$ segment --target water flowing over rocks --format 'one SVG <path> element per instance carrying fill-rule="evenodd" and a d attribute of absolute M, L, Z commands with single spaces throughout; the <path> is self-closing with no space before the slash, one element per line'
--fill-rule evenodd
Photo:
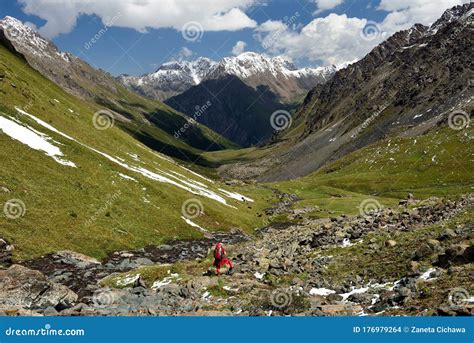
<path fill-rule="evenodd" d="M 302 224 L 279 225 L 271 224 L 257 232 L 253 239 L 238 231 L 216 234 L 211 238 L 192 241 L 177 241 L 159 246 L 150 246 L 140 250 L 115 252 L 102 261 L 70 251 L 61 251 L 0 271 L 0 309 L 9 314 L 21 314 L 31 310 L 33 314 L 51 315 L 313 315 L 372 315 L 405 308 L 423 297 L 422 285 L 433 282 L 472 266 L 474 229 L 470 226 L 446 227 L 433 237 L 425 238 L 410 251 L 411 259 L 404 268 L 408 271 L 399 279 L 388 279 L 382 275 L 378 276 L 351 275 L 336 282 L 325 274 L 334 259 L 333 252 L 351 247 L 363 249 L 362 254 L 374 254 L 399 249 L 402 234 L 417 231 L 429 225 L 439 224 L 472 207 L 474 200 L 470 195 L 456 201 L 433 199 L 428 203 L 412 199 L 412 207 L 403 202 L 397 209 L 385 208 L 367 215 L 354 217 L 343 216 L 320 220 L 305 219 Z M 233 275 L 214 276 L 211 268 L 200 275 L 173 272 L 173 263 L 187 261 L 186 270 L 205 263 L 211 246 L 219 240 L 223 241 L 230 252 L 235 266 Z M 133 273 L 136 268 L 157 265 L 169 271 L 151 284 L 146 282 L 139 273 Z M 454 308 L 440 304 L 432 314 L 447 315 L 461 315 L 472 314 L 473 306 L 463 303 Z M 118 288 L 111 288 L 100 282 L 111 277 L 117 278 Z M 386 233 L 390 238 L 381 243 L 375 238 Z M 420 313 L 427 310 L 418 305 Z M 473 270 L 468 277 L 474 276 Z"/>

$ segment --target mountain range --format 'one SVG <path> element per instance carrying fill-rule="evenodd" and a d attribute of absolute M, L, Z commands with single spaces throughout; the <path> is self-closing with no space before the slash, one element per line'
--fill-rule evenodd
<path fill-rule="evenodd" d="M 136 92 L 155 99 L 164 100 L 180 94 L 204 81 L 225 78 L 230 75 L 237 77 L 248 85 L 255 88 L 262 85 L 267 86 L 276 94 L 284 100 L 289 101 L 300 95 L 305 93 L 318 84 L 327 81 L 336 70 L 336 66 L 297 69 L 292 63 L 280 56 L 271 58 L 264 55 L 252 52 L 246 52 L 234 57 L 226 57 L 219 61 L 215 61 L 208 58 L 201 57 L 191 61 L 172 61 L 162 64 L 155 72 L 141 76 L 120 75 L 118 79 L 125 85 Z"/>
<path fill-rule="evenodd" d="M 128 88 L 140 94 L 161 100 L 175 109 L 191 117 L 237 144 L 244 147 L 260 144 L 272 135 L 273 129 L 270 123 L 270 117 L 273 112 L 279 110 L 291 110 L 312 88 L 329 80 L 337 69 L 348 65 L 297 69 L 292 63 L 281 57 L 268 57 L 254 52 L 246 52 L 234 57 L 226 57 L 218 62 L 202 57 L 194 61 L 174 61 L 163 64 L 156 72 L 139 77 L 121 75 L 118 79 Z M 208 102 L 213 105 L 207 107 L 205 112 L 195 116 L 196 110 Z"/>
<path fill-rule="evenodd" d="M 13 17 L 7 17 L 0 21 L 0 40 L 12 50 L 19 54 L 35 69 L 68 92 L 82 99 L 88 100 L 97 105 L 97 109 L 106 108 L 110 116 L 123 128 L 146 145 L 180 159 L 200 161 L 197 149 L 219 149 L 226 146 L 236 146 L 207 128 L 198 124 L 190 127 L 180 136 L 180 140 L 173 139 L 173 134 L 187 123 L 187 117 L 158 101 L 143 97 L 127 89 L 111 75 L 104 71 L 95 69 L 87 63 L 74 55 L 60 51 L 53 43 L 41 37 L 37 32 Z"/>
<path fill-rule="evenodd" d="M 0 315 L 194 315 L 474 315 L 468 291 L 472 287 L 473 233 L 474 150 L 472 49 L 474 2 L 451 8 L 429 27 L 418 24 L 394 34 L 358 61 L 343 66 L 298 70 L 283 58 L 247 53 L 216 62 L 203 58 L 194 61 L 165 63 L 156 73 L 144 76 L 140 88 L 127 84 L 130 77 L 115 77 L 62 50 L 13 17 L 0 20 L 0 205 Z M 223 241 L 235 263 L 234 275 L 215 277 L 210 246 Z M 461 303 L 453 303 L 453 291 L 461 289 Z M 291 303 L 277 303 L 275 294 Z"/>
<path fill-rule="evenodd" d="M 248 177 L 266 181 L 290 179 L 311 173 L 329 162 L 337 160 L 346 155 L 383 139 L 421 135 L 440 126 L 446 126 L 448 115 L 455 110 L 463 111 L 472 105 L 472 42 L 473 2 L 446 11 L 443 16 L 429 27 L 418 24 L 407 30 L 398 32 L 376 47 L 363 59 L 336 72 L 328 82 L 317 86 L 309 92 L 302 106 L 293 114 L 291 127 L 278 132 L 273 138 L 273 142 L 268 148 L 268 156 L 253 162 L 223 167 L 223 173 L 231 177 Z M 465 122 L 470 122 L 471 113 L 461 115 Z"/>

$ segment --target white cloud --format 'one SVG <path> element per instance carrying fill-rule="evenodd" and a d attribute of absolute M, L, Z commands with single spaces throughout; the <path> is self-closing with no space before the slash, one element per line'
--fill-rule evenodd
<path fill-rule="evenodd" d="M 18 0 L 23 6 L 23 10 L 26 14 L 35 15 L 45 20 L 46 24 L 40 28 L 40 33 L 49 38 L 54 37 L 61 33 L 69 33 L 76 24 L 77 18 L 81 15 L 96 15 L 101 18 L 104 23 L 110 23 L 110 26 L 115 26 L 131 28 L 144 33 L 149 28 L 173 28 L 179 31 L 187 22 L 194 21 L 199 22 L 205 31 L 237 30 L 245 28 L 252 28 L 256 26 L 256 22 L 247 16 L 244 12 L 257 0 L 202 0 L 198 1 L 180 0 L 167 0 L 153 1 L 149 0 L 111 1 L 43 0 Z"/>
<path fill-rule="evenodd" d="M 256 38 L 261 41 L 262 46 L 267 49 L 269 53 L 276 54 L 283 54 L 297 60 L 301 58 L 305 58 L 314 62 L 322 62 L 323 65 L 338 64 L 356 59 L 362 57 L 370 51 L 373 47 L 384 39 L 385 35 L 381 33 L 375 36 L 373 40 L 364 39 L 361 35 L 361 31 L 367 24 L 367 19 L 349 18 L 345 14 L 339 15 L 333 13 L 323 18 L 316 18 L 305 26 L 299 31 L 294 30 L 280 22 L 265 22 L 256 29 L 257 33 Z"/>
<path fill-rule="evenodd" d="M 38 31 L 38 29 L 36 25 L 33 23 L 28 21 L 23 23 L 25 24 L 25 25 L 29 27 L 35 31 Z"/>
<path fill-rule="evenodd" d="M 245 48 L 247 45 L 248 44 L 243 41 L 239 41 L 238 40 L 232 49 L 232 54 L 236 56 L 242 54 L 245 50 Z"/>
<path fill-rule="evenodd" d="M 430 25 L 440 17 L 445 10 L 454 6 L 470 2 L 470 0 L 381 0 L 378 9 L 389 12 L 382 22 L 375 23 L 363 18 L 349 18 L 346 14 L 340 15 L 332 13 L 322 18 L 317 18 L 301 28 L 289 26 L 280 21 L 269 20 L 259 25 L 255 30 L 255 37 L 269 54 L 283 54 L 297 60 L 305 59 L 325 65 L 332 64 L 337 64 L 362 58 L 377 45 L 397 31 L 409 28 L 416 23 Z M 334 5 L 340 0 L 330 1 L 314 1 L 318 2 L 318 7 L 321 11 L 326 6 Z"/>
<path fill-rule="evenodd" d="M 381 24 L 384 30 L 392 33 L 409 28 L 415 24 L 420 23 L 426 25 L 430 25 L 440 17 L 445 10 L 454 6 L 470 2 L 470 0 L 396 0 L 381 0 L 378 9 L 390 12 L 386 17 Z"/>
<path fill-rule="evenodd" d="M 317 4 L 318 9 L 316 12 L 316 13 L 320 13 L 327 10 L 332 9 L 338 6 L 344 2 L 344 0 L 315 0 L 316 6 Z"/>
<path fill-rule="evenodd" d="M 179 59 L 185 59 L 190 57 L 194 54 L 192 50 L 186 47 L 182 47 L 179 52 L 178 55 Z"/>

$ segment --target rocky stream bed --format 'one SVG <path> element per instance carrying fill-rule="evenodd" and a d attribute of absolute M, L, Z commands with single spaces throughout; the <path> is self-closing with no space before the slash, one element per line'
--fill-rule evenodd
<path fill-rule="evenodd" d="M 472 210 L 474 200 L 470 195 L 455 201 L 435 199 L 422 202 L 411 199 L 402 202 L 397 209 L 385 209 L 355 217 L 344 216 L 327 219 L 303 218 L 298 224 L 284 225 L 272 224 L 256 232 L 255 236 L 248 236 L 237 230 L 226 233 L 215 233 L 207 238 L 191 241 L 176 241 L 160 246 L 149 246 L 139 250 L 114 252 L 102 261 L 70 251 L 61 251 L 32 260 L 12 264 L 13 246 L 4 240 L 0 240 L 0 264 L 4 266 L 0 271 L 0 313 L 8 315 L 276 315 L 369 315 L 392 314 L 445 315 L 474 315 L 473 281 L 474 277 L 474 228 L 471 221 L 457 225 L 450 220 Z M 212 273 L 210 248 L 218 241 L 224 241 L 236 266 L 233 275 L 216 276 Z M 288 217 L 294 218 L 302 212 L 289 210 Z M 156 278 L 150 279 L 151 272 Z"/>

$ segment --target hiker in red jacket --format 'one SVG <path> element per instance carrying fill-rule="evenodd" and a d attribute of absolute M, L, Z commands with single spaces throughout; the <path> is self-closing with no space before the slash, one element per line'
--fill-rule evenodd
<path fill-rule="evenodd" d="M 219 275 L 220 273 L 220 268 L 225 265 L 229 266 L 229 269 L 228 274 L 232 273 L 233 267 L 232 262 L 228 257 L 227 259 L 227 254 L 223 245 L 221 242 L 218 242 L 215 248 L 214 253 L 214 266 L 216 269 L 216 274 Z"/>

